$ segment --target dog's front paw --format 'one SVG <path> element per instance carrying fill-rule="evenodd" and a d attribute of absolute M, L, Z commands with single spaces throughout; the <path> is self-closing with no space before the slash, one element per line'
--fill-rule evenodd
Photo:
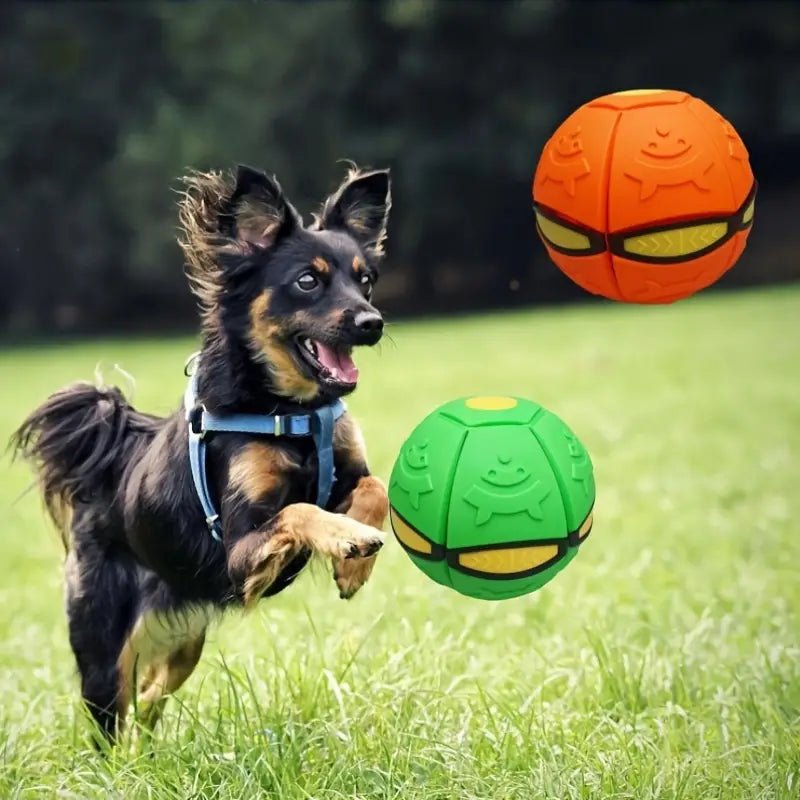
<path fill-rule="evenodd" d="M 370 576 L 375 564 L 377 556 L 373 555 L 362 558 L 334 559 L 333 564 L 333 576 L 339 591 L 340 599 L 349 599 L 360 589 Z"/>
<path fill-rule="evenodd" d="M 384 544 L 384 538 L 382 532 L 375 528 L 346 517 L 341 521 L 346 524 L 347 534 L 339 542 L 341 548 L 339 553 L 333 557 L 333 576 L 342 599 L 348 599 L 353 596 L 369 577 L 373 569 L 378 552 Z"/>
<path fill-rule="evenodd" d="M 366 535 L 357 539 L 342 543 L 345 551 L 344 560 L 368 558 L 377 554 L 384 544 L 383 538 L 376 529 L 372 529 Z"/>
<path fill-rule="evenodd" d="M 358 560 L 375 555 L 383 547 L 384 539 L 382 532 L 377 529 L 359 522 L 345 515 L 336 515 L 336 520 L 334 524 L 327 527 L 320 543 L 320 549 L 335 561 Z"/>

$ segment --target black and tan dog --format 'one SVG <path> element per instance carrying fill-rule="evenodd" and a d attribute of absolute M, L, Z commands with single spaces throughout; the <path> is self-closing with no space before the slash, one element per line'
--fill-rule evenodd
<path fill-rule="evenodd" d="M 221 524 L 221 542 L 211 537 L 193 482 L 187 453 L 188 427 L 183 409 L 164 419 L 136 411 L 118 390 L 79 382 L 54 393 L 26 419 L 11 441 L 17 452 L 35 463 L 44 500 L 65 541 L 68 632 L 81 677 L 83 699 L 106 737 L 113 741 L 137 689 L 143 725 L 153 727 L 167 697 L 188 678 L 200 658 L 207 626 L 217 611 L 233 605 L 248 606 L 289 586 L 314 552 L 330 558 L 341 598 L 350 598 L 370 577 L 389 505 L 383 483 L 369 472 L 359 428 L 347 413 L 337 419 L 333 433 L 334 485 L 325 509 L 317 506 L 318 461 L 313 439 L 233 433 L 217 434 L 208 442 L 208 482 Z M 217 414 L 293 414 L 327 405 L 355 389 L 358 373 L 350 355 L 354 346 L 375 344 L 382 336 L 383 319 L 370 300 L 383 252 L 390 201 L 389 171 L 352 171 L 307 227 L 273 178 L 244 166 L 235 175 L 216 173 L 190 175 L 180 204 L 181 244 L 187 259 L 189 280 L 202 308 L 203 342 L 197 369 L 198 398 L 205 408 Z"/>

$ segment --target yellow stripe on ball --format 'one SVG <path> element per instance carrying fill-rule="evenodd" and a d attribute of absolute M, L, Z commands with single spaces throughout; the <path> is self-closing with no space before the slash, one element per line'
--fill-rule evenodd
<path fill-rule="evenodd" d="M 693 225 L 645 235 L 632 237 L 624 239 L 623 247 L 626 252 L 654 259 L 680 257 L 704 250 L 726 236 L 728 229 L 727 222 L 716 222 Z"/>
<path fill-rule="evenodd" d="M 516 548 L 490 549 L 459 554 L 458 559 L 460 564 L 467 568 L 481 573 L 501 575 L 526 571 L 539 566 L 555 558 L 558 554 L 558 544 L 537 546 L 527 546 Z"/>
<path fill-rule="evenodd" d="M 399 541 L 411 550 L 416 552 L 430 555 L 432 552 L 432 545 L 417 532 L 402 520 L 392 507 L 390 507 L 390 522 L 393 530 Z"/>
<path fill-rule="evenodd" d="M 633 89 L 631 90 L 627 90 L 619 91 L 612 94 L 620 96 L 632 96 L 652 94 L 661 93 L 668 90 L 660 89 Z"/>
<path fill-rule="evenodd" d="M 755 197 L 750 203 L 745 211 L 742 219 L 742 223 L 745 224 L 751 222 L 754 216 Z"/>
<path fill-rule="evenodd" d="M 468 399 L 465 403 L 466 407 L 475 410 L 497 411 L 511 409 L 518 405 L 517 400 L 511 397 L 497 396 L 485 396 L 481 397 L 475 397 Z"/>
<path fill-rule="evenodd" d="M 593 511 L 589 513 L 589 514 L 580 527 L 578 531 L 578 536 L 580 540 L 584 539 L 588 534 L 591 530 L 593 522 Z"/>
<path fill-rule="evenodd" d="M 578 251 L 590 249 L 591 245 L 589 237 L 584 234 L 552 221 L 535 211 L 536 220 L 543 235 L 550 244 L 566 249 Z"/>

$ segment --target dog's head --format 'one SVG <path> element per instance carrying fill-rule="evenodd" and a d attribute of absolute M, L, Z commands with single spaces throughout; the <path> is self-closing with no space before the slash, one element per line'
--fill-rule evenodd
<path fill-rule="evenodd" d="M 351 356 L 354 346 L 376 344 L 382 336 L 383 318 L 371 301 L 381 259 L 391 201 L 389 172 L 351 170 L 337 191 L 325 200 L 313 223 L 306 227 L 275 179 L 248 167 L 239 167 L 235 177 L 215 172 L 190 176 L 181 202 L 182 246 L 187 259 L 190 283 L 201 304 L 206 330 L 220 333 L 245 347 L 254 361 L 263 364 L 273 393 L 300 402 L 341 396 L 354 390 L 359 374 Z"/>

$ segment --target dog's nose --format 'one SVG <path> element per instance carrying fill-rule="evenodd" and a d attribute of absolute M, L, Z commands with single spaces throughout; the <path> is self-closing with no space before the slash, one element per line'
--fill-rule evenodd
<path fill-rule="evenodd" d="M 368 311 L 361 311 L 355 315 L 354 320 L 355 326 L 359 332 L 373 335 L 381 333 L 384 325 L 383 320 L 379 313 Z"/>

